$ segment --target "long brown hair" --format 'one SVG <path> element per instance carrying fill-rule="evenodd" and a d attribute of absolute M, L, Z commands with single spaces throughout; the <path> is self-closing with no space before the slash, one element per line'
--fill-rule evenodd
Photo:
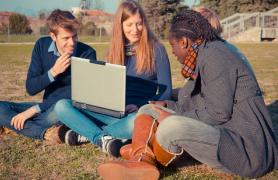
<path fill-rule="evenodd" d="M 150 73 L 154 72 L 155 67 L 154 64 L 154 43 L 157 41 L 153 34 L 150 30 L 147 22 L 146 17 L 140 5 L 136 2 L 132 0 L 127 0 L 122 2 L 119 6 L 115 15 L 113 28 L 111 41 L 107 59 L 109 63 L 124 65 L 125 63 L 125 54 L 124 50 L 125 36 L 123 30 L 123 22 L 130 17 L 138 13 L 142 20 L 143 28 L 140 40 L 136 45 L 136 49 L 135 49 L 137 61 L 136 62 L 136 73 L 150 72 Z"/>

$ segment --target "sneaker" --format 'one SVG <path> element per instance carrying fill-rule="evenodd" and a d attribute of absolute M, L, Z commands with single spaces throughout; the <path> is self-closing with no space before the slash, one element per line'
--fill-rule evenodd
<path fill-rule="evenodd" d="M 89 139 L 85 137 L 80 135 L 72 130 L 70 130 L 66 132 L 65 139 L 65 143 L 71 146 L 81 145 L 82 144 L 90 142 Z"/>
<path fill-rule="evenodd" d="M 114 138 L 111 136 L 106 135 L 102 137 L 97 145 L 102 148 L 102 151 L 111 155 L 115 157 L 119 157 L 120 155 L 120 148 L 128 142 L 128 140 L 124 139 L 120 139 Z"/>

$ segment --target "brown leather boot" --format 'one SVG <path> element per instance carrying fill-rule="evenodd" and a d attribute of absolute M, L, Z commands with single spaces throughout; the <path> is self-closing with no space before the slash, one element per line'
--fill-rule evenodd
<path fill-rule="evenodd" d="M 137 117 L 135 121 L 131 147 L 132 149 L 130 155 L 130 159 L 126 161 L 113 161 L 103 164 L 98 167 L 98 172 L 101 177 L 105 180 L 112 179 L 124 179 L 149 180 L 158 179 L 160 174 L 156 166 L 156 162 L 155 157 L 149 142 L 152 138 L 157 126 L 157 122 L 151 117 L 147 115 L 142 114 Z"/>
<path fill-rule="evenodd" d="M 170 152 L 168 151 L 159 144 L 156 138 L 154 138 L 154 140 L 152 144 L 153 149 L 153 153 L 155 154 L 156 159 L 160 164 L 164 166 L 168 166 L 171 162 L 180 157 L 183 153 L 184 152 L 183 149 L 180 149 L 180 151 L 175 153 Z"/>
<path fill-rule="evenodd" d="M 122 147 L 121 146 L 120 153 L 121 157 L 126 160 L 129 160 L 131 157 L 132 149 L 132 145 L 130 144 L 128 144 L 126 145 Z"/>
<path fill-rule="evenodd" d="M 173 153 L 169 152 L 163 148 L 162 148 L 160 144 L 158 143 L 156 138 L 154 138 L 151 144 L 152 146 L 153 152 L 155 155 L 156 159 L 160 164 L 164 166 L 168 166 L 171 162 L 179 157 L 185 151 L 181 150 L 181 151 L 177 153 Z M 123 146 L 120 150 L 121 157 L 126 160 L 128 160 L 131 158 L 132 148 L 131 144 L 126 144 L 128 145 Z"/>
<path fill-rule="evenodd" d="M 181 156 L 184 152 L 181 148 L 180 152 L 174 153 L 169 152 L 163 148 L 161 146 L 157 141 L 158 140 L 154 137 L 151 142 L 150 144 L 152 145 L 153 152 L 155 155 L 156 159 L 160 164 L 164 166 L 168 166 L 171 162 Z M 121 157 L 126 160 L 129 160 L 131 157 L 132 149 L 132 145 L 130 144 L 126 144 L 128 145 L 123 146 L 120 150 Z"/>
<path fill-rule="evenodd" d="M 64 125 L 54 125 L 52 126 L 46 130 L 45 134 L 44 135 L 44 143 L 48 145 L 55 145 L 60 144 L 65 142 L 64 139 L 65 141 L 65 136 L 66 132 L 70 129 Z"/>
<path fill-rule="evenodd" d="M 123 159 L 128 160 L 131 158 L 132 148 L 132 144 L 128 144 L 124 146 L 120 149 L 120 154 Z M 153 132 L 152 132 L 149 140 L 149 144 L 152 145 L 154 141 L 155 137 L 154 139 L 155 136 L 154 135 L 157 128 L 158 124 L 159 123 L 155 122 L 153 128 Z"/>
<path fill-rule="evenodd" d="M 0 134 L 10 135 L 13 136 L 17 136 L 17 133 L 16 132 L 5 127 L 0 127 Z"/>

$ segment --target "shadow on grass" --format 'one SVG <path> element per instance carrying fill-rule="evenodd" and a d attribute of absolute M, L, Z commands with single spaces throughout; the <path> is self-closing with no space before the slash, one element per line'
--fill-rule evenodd
<path fill-rule="evenodd" d="M 181 157 L 180 157 L 176 160 L 173 161 L 169 166 L 170 167 L 165 167 L 160 165 L 159 168 L 161 174 L 161 178 L 165 178 L 169 177 L 173 178 L 174 175 L 175 177 L 175 179 L 179 179 L 180 174 L 182 178 L 182 176 L 181 173 L 179 169 L 181 168 L 185 168 L 191 166 L 200 165 L 201 163 L 196 160 L 186 153 L 183 153 Z"/>
<path fill-rule="evenodd" d="M 271 115 L 273 124 L 274 133 L 276 137 L 277 141 L 278 139 L 278 100 L 275 101 L 269 105 L 267 107 Z"/>
<path fill-rule="evenodd" d="M 278 100 L 275 101 L 267 106 L 269 111 L 270 111 L 272 118 L 275 118 L 272 120 L 277 121 L 278 121 L 278 115 L 277 117 L 278 113 Z"/>

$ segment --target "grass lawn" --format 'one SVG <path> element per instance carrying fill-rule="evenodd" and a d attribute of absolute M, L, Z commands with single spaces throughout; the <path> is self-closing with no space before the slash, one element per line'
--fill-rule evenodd
<path fill-rule="evenodd" d="M 77 147 L 70 147 L 66 145 L 48 146 L 42 142 L 24 137 L 3 133 L 0 137 L 0 180 L 3 179 L 100 179 L 96 172 L 96 168 L 100 163 L 113 159 L 103 153 L 93 145 L 88 144 Z M 25 83 L 26 73 L 30 60 L 33 45 L 0 45 L 0 101 L 41 101 L 41 94 L 31 97 L 25 93 Z M 260 85 L 264 93 L 265 100 L 273 118 L 273 122 L 277 137 L 278 131 L 278 43 L 262 43 L 258 44 L 236 44 L 248 58 L 255 72 Z M 239 177 L 216 172 L 204 165 L 201 165 L 190 159 L 186 159 L 186 167 L 180 168 L 171 167 L 166 169 L 160 167 L 162 179 L 242 179 Z M 171 62 L 172 76 L 174 87 L 178 87 L 183 85 L 184 81 L 180 74 L 180 67 L 172 54 L 168 43 L 165 43 Z M 108 45 L 102 44 L 97 45 L 92 45 L 97 51 L 99 60 L 104 58 Z M 278 170 L 268 174 L 260 179 L 278 179 Z"/>

